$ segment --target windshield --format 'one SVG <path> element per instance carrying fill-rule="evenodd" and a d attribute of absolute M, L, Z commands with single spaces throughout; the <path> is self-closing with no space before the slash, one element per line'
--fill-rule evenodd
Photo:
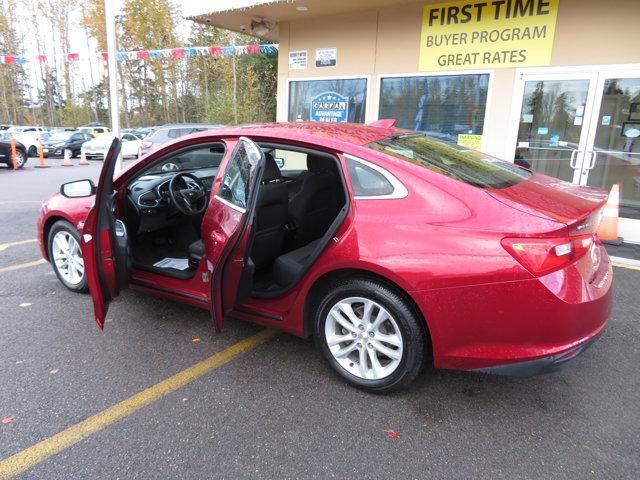
<path fill-rule="evenodd" d="M 49 137 L 49 141 L 56 142 L 63 141 L 67 141 L 71 136 L 75 132 L 57 132 L 55 133 L 54 133 Z"/>
<path fill-rule="evenodd" d="M 418 133 L 413 134 L 397 135 L 366 145 L 375 150 L 447 176 L 479 188 L 506 188 L 529 178 L 531 173 L 512 164 L 483 154 L 479 152 L 465 149 L 459 146 Z"/>
<path fill-rule="evenodd" d="M 213 146 L 205 147 L 186 151 L 175 155 L 157 164 L 147 171 L 145 174 L 158 174 L 166 172 L 173 172 L 213 168 L 218 168 L 224 155 L 225 150 L 223 145 L 215 145 Z"/>

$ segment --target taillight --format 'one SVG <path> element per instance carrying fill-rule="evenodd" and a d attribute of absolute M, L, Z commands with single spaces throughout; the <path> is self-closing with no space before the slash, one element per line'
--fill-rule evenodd
<path fill-rule="evenodd" d="M 568 265 L 585 255 L 589 250 L 594 241 L 594 234 L 577 236 L 549 238 L 504 238 L 501 242 L 503 246 L 516 260 L 532 274 L 538 276 L 550 273 Z"/>
<path fill-rule="evenodd" d="M 153 145 L 152 142 L 142 142 L 141 145 L 142 148 L 149 148 Z"/>

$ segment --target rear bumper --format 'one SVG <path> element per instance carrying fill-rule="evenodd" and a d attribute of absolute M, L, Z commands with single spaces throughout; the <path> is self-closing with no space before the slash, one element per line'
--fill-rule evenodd
<path fill-rule="evenodd" d="M 587 256 L 566 268 L 541 277 L 509 282 L 483 284 L 419 292 L 414 296 L 423 309 L 432 341 L 434 366 L 438 368 L 496 373 L 508 375 L 528 375 L 553 371 L 581 354 L 602 332 L 611 313 L 613 297 L 613 274 L 611 264 L 603 247 L 598 245 L 600 260 L 598 269 L 594 273 L 591 259 Z"/>
<path fill-rule="evenodd" d="M 600 332 L 580 345 L 560 353 L 537 359 L 505 365 L 475 369 L 474 371 L 485 373 L 507 376 L 518 377 L 528 377 L 541 374 L 551 373 L 561 369 L 577 358 L 599 338 Z"/>

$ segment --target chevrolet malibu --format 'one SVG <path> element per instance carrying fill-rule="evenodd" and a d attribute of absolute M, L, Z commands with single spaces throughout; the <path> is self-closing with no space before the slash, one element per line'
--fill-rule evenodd
<path fill-rule="evenodd" d="M 63 284 L 74 292 L 90 291 L 98 327 L 103 328 L 109 302 L 127 287 L 198 306 L 210 312 L 215 331 L 221 331 L 224 318 L 231 316 L 304 337 L 313 336 L 328 364 L 351 385 L 377 392 L 401 389 L 414 380 L 425 363 L 438 368 L 521 375 L 553 371 L 579 355 L 602 331 L 611 312 L 612 266 L 596 232 L 607 197 L 603 191 L 575 186 L 418 133 L 395 128 L 393 121 L 382 120 L 369 125 L 303 123 L 248 126 L 201 132 L 167 144 L 113 175 L 120 144 L 116 138 L 108 151 L 97 186 L 89 179 L 68 183 L 44 204 L 38 223 L 42 252 Z"/>

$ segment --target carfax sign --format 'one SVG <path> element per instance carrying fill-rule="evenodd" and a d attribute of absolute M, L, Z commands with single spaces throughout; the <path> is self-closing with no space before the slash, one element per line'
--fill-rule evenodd
<path fill-rule="evenodd" d="M 320 94 L 311 100 L 310 121 L 335 123 L 340 122 L 347 122 L 348 118 L 348 110 L 349 102 L 348 98 L 334 92 L 326 92 Z"/>
<path fill-rule="evenodd" d="M 550 64 L 558 9 L 559 0 L 459 0 L 451 2 L 426 5 L 423 10 L 419 69 L 425 71 L 518 67 Z"/>

